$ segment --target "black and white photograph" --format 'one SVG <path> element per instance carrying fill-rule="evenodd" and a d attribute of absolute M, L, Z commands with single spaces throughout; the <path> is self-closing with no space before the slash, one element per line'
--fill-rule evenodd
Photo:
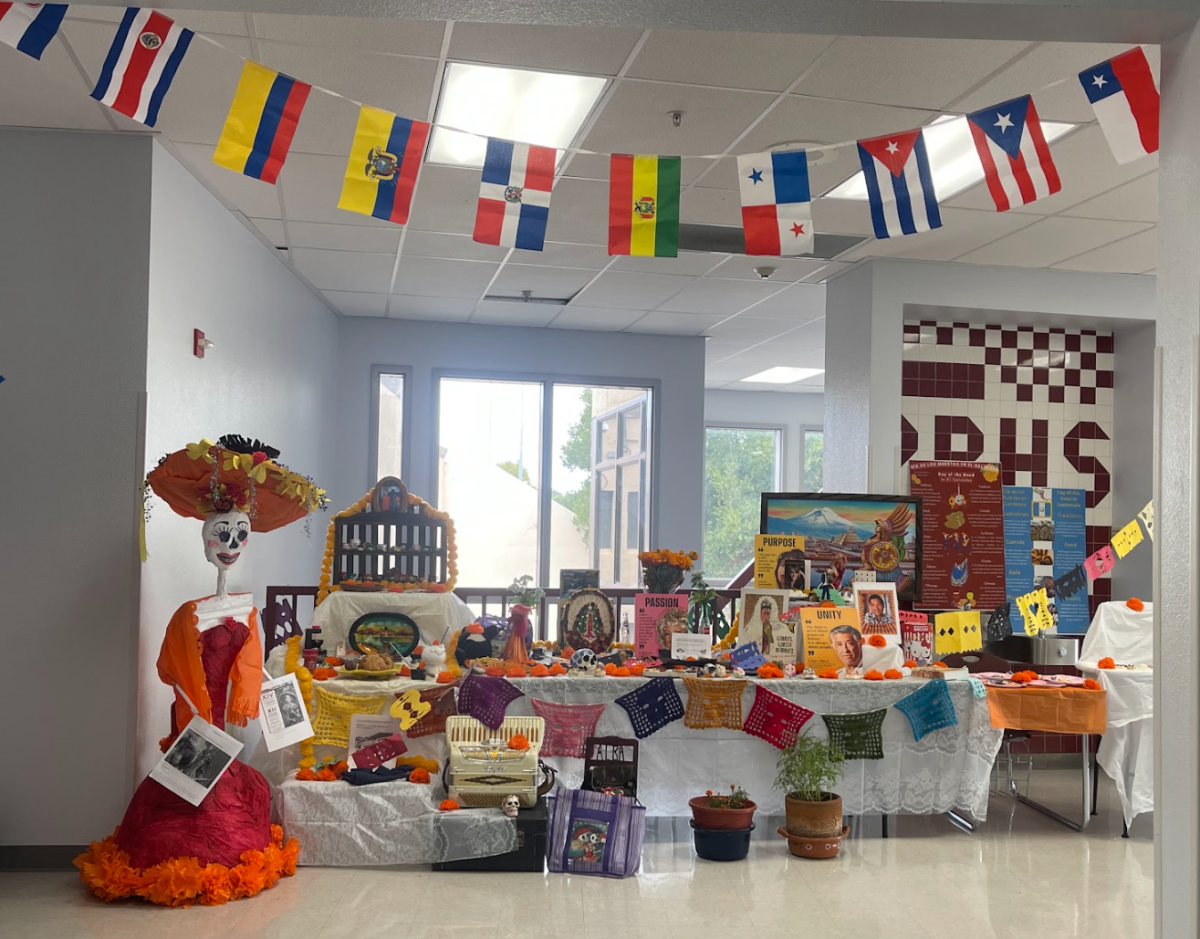
<path fill-rule="evenodd" d="M 242 743 L 220 729 L 198 717 L 193 717 L 149 775 L 155 780 L 193 805 L 199 806 L 243 747 Z"/>
<path fill-rule="evenodd" d="M 267 750 L 273 751 L 299 742 L 313 735 L 311 723 L 301 698 L 299 686 L 294 674 L 289 674 L 264 683 L 260 693 L 260 715 L 259 720 Z"/>

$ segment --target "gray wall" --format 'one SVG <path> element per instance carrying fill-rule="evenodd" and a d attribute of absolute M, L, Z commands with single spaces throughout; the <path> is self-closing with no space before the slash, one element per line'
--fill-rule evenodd
<path fill-rule="evenodd" d="M 824 395 L 819 393 L 810 393 L 710 390 L 704 394 L 704 418 L 706 424 L 757 425 L 780 427 L 784 429 L 782 486 L 784 491 L 801 491 L 803 487 L 803 432 L 805 428 L 823 430 L 824 418 Z"/>
<path fill-rule="evenodd" d="M 262 439 L 281 451 L 280 461 L 330 488 L 336 460 L 329 433 L 333 424 L 336 387 L 337 316 L 160 145 L 154 145 L 151 219 L 146 458 L 145 472 L 164 454 L 205 437 L 213 440 L 227 432 Z M 167 732 L 170 691 L 157 677 L 155 665 L 165 625 L 180 603 L 212 594 L 217 574 L 203 557 L 199 522 L 177 516 L 156 499 L 147 533 L 150 557 L 142 573 L 137 778 L 147 773 L 159 756 L 157 741 Z M 313 517 L 309 539 L 301 522 L 270 533 L 253 535 L 243 558 L 230 573 L 229 591 L 252 591 L 257 605 L 264 604 L 266 585 L 317 582 L 328 515 Z M 202 361 L 192 355 L 192 330 L 198 326 L 215 345 Z"/>
<path fill-rule="evenodd" d="M 1114 533 L 1137 515 L 1153 495 L 1153 423 L 1155 329 L 1153 323 L 1116 330 L 1114 340 L 1116 372 L 1114 379 L 1114 437 L 1112 474 L 1114 483 L 1112 499 Z M 1114 569 L 1112 575 L 1113 600 L 1121 600 L 1133 596 L 1150 600 L 1152 591 L 1153 552 L 1144 546 L 1128 554 Z"/>
<path fill-rule="evenodd" d="M 133 780 L 135 667 L 138 577 L 136 542 L 139 505 L 134 481 L 143 466 L 138 413 L 146 382 L 147 288 L 151 203 L 151 141 L 146 137 L 2 130 L 0 137 L 0 373 L 7 379 L 0 387 L 0 486 L 13 517 L 0 524 L 0 562 L 5 588 L 0 627 L 7 665 L 0 686 L 0 711 L 5 717 L 11 766 L 0 777 L 0 845 L 79 844 L 108 834 L 124 812 Z"/>
<path fill-rule="evenodd" d="M 406 366 L 413 370 L 409 385 L 411 424 L 404 443 L 409 454 L 408 482 L 413 492 L 432 501 L 437 497 L 432 476 L 437 443 L 434 368 L 490 373 L 500 376 L 533 377 L 545 376 L 575 381 L 606 379 L 659 382 L 652 461 L 657 497 L 652 509 L 652 533 L 657 546 L 700 550 L 702 530 L 704 383 L 704 339 L 695 338 L 368 319 L 343 318 L 340 322 L 337 432 L 338 476 L 332 493 L 336 511 L 356 501 L 372 486 L 369 423 L 362 417 L 371 411 L 371 365 Z"/>

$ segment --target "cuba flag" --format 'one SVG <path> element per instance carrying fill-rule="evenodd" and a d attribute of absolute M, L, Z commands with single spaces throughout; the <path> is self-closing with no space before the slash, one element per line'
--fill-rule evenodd
<path fill-rule="evenodd" d="M 922 130 L 914 130 L 858 141 L 858 150 L 868 193 L 875 236 L 880 239 L 918 233 L 942 227 L 942 223 Z"/>
<path fill-rule="evenodd" d="M 810 254 L 813 249 L 813 237 L 807 157 L 805 150 L 740 155 L 737 159 L 746 255 L 772 256 Z"/>
<path fill-rule="evenodd" d="M 1114 156 L 1119 164 L 1126 164 L 1159 150 L 1159 93 L 1143 49 L 1139 46 L 1079 73 L 1079 79 L 1096 115 Z"/>
<path fill-rule="evenodd" d="M 480 243 L 539 251 L 543 251 L 557 152 L 554 148 L 489 138 L 484 163 L 473 240 Z"/>

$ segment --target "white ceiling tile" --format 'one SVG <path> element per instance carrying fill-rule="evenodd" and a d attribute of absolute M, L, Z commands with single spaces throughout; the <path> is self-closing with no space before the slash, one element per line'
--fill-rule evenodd
<path fill-rule="evenodd" d="M 1035 93 L 1035 103 L 1040 119 L 1077 123 L 1094 121 L 1095 115 L 1075 76 L 1080 71 L 1128 49 L 1129 45 L 1083 43 L 1042 43 L 979 89 L 955 104 L 955 110 L 968 111 L 981 109 L 1067 78 L 1065 82 Z M 1145 47 L 1153 72 L 1158 73 L 1159 50 L 1156 46 Z"/>
<path fill-rule="evenodd" d="M 706 365 L 705 374 L 706 381 L 710 380 L 724 383 L 733 382 L 739 382 L 750 375 L 762 370 L 757 364 L 729 365 Z"/>
<path fill-rule="evenodd" d="M 547 238 L 553 241 L 580 244 L 607 245 L 608 231 L 608 180 L 602 181 L 562 178 L 554 185 L 547 228 Z M 478 201 L 478 170 L 475 174 L 475 189 L 472 202 Z M 472 206 L 472 225 L 475 211 Z"/>
<path fill-rule="evenodd" d="M 668 154 L 682 155 L 721 153 L 770 104 L 774 96 L 766 93 L 725 90 L 675 84 L 653 84 L 638 82 L 622 82 L 614 91 L 583 144 L 586 148 L 604 152 Z M 675 127 L 668 111 L 684 111 L 681 127 Z"/>
<path fill-rule="evenodd" d="M 563 164 L 562 175 L 568 178 L 603 180 L 606 184 L 610 176 L 610 155 L 605 153 L 575 154 L 573 158 Z M 708 164 L 706 160 L 686 159 L 681 162 L 681 185 L 686 186 L 692 183 Z"/>
<path fill-rule="evenodd" d="M 0 88 L 9 89 L 9 93 L 0 95 L 0 125 L 17 126 L 77 128 L 109 131 L 111 127 L 104 115 L 105 107 L 89 98 L 93 86 L 83 80 L 59 38 L 47 46 L 40 61 L 6 48 L 0 58 Z"/>
<path fill-rule="evenodd" d="M 755 271 L 755 268 L 772 267 L 776 270 L 768 277 L 767 282 L 778 285 L 798 281 L 815 274 L 830 262 L 824 260 L 804 258 L 797 259 L 732 255 L 710 275 L 725 278 L 738 278 L 752 280 L 763 280 Z"/>
<path fill-rule="evenodd" d="M 662 311 L 651 311 L 630 326 L 626 331 L 631 332 L 667 335 L 699 336 L 706 328 L 711 327 L 721 320 L 722 316 Z"/>
<path fill-rule="evenodd" d="M 353 100 L 371 102 L 406 117 L 423 120 L 427 117 L 436 77 L 436 62 L 394 56 L 364 55 L 360 50 L 320 49 L 261 41 L 259 56 L 263 64 L 315 85 L 330 89 Z M 310 95 L 292 143 L 292 152 L 348 155 L 352 143 L 359 111 L 350 101 L 332 97 L 314 89 Z"/>
<path fill-rule="evenodd" d="M 726 316 L 736 314 L 749 305 L 765 299 L 780 290 L 780 286 L 761 281 L 753 281 L 741 279 L 723 279 L 709 276 L 700 279 L 656 308 L 661 310 L 688 313 L 712 314 Z"/>
<path fill-rule="evenodd" d="M 543 327 L 549 324 L 560 311 L 560 307 L 544 304 L 527 304 L 501 301 L 483 300 L 478 303 L 469 322 L 482 324 L 512 326 Z"/>
<path fill-rule="evenodd" d="M 485 262 L 409 257 L 402 256 L 393 292 L 397 294 L 420 296 L 471 298 L 476 299 L 481 297 L 499 266 L 495 263 Z"/>
<path fill-rule="evenodd" d="M 381 254 L 372 254 L 304 248 L 290 251 L 292 264 L 318 289 L 376 293 L 388 293 L 395 256 Z"/>
<path fill-rule="evenodd" d="M 740 316 L 758 319 L 771 319 L 794 325 L 810 322 L 824 315 L 826 304 L 826 290 L 823 284 L 795 284 L 767 298 L 761 302 L 744 310 Z"/>
<path fill-rule="evenodd" d="M 832 37 L 765 33 L 676 30 L 654 30 L 629 71 L 629 77 L 711 86 L 778 91 L 786 89 L 817 57 L 833 41 Z"/>
<path fill-rule="evenodd" d="M 528 265 L 509 262 L 504 266 L 490 290 L 491 294 L 519 296 L 525 290 L 532 290 L 534 297 L 569 299 L 582 289 L 597 273 L 593 270 Z"/>
<path fill-rule="evenodd" d="M 840 261 L 828 261 L 815 273 L 804 279 L 806 283 L 817 284 L 822 284 L 843 271 L 853 266 L 852 264 Z"/>
<path fill-rule="evenodd" d="M 390 300 L 389 316 L 393 318 L 429 320 L 451 322 L 467 322 L 476 304 L 475 298 L 429 297 L 421 296 L 393 295 Z"/>
<path fill-rule="evenodd" d="M 1158 254 L 1158 229 L 1152 228 L 1066 260 L 1052 266 L 1058 268 L 1081 271 L 1128 273 L 1140 273 L 1156 266 Z"/>
<path fill-rule="evenodd" d="M 283 222 L 277 219 L 263 218 L 251 218 L 247 220 L 274 246 L 287 246 L 287 240 L 284 230 Z"/>
<path fill-rule="evenodd" d="M 364 215 L 339 209 L 338 204 L 346 167 L 345 157 L 298 153 L 292 152 L 285 163 L 276 187 L 218 168 L 218 172 L 271 191 L 281 186 L 289 220 L 391 228 L 395 227 L 392 223 Z M 264 213 L 246 212 L 256 216 Z M 212 147 L 208 151 L 211 160 Z"/>
<path fill-rule="evenodd" d="M 454 26 L 449 53 L 450 59 L 495 64 L 537 70 L 550 70 L 610 76 L 617 74 L 640 36 L 640 30 L 612 28 L 458 22 Z"/>
<path fill-rule="evenodd" d="M 618 256 L 612 269 L 615 270 L 670 274 L 686 276 L 699 276 L 714 268 L 722 260 L 722 256 L 705 252 L 682 251 L 676 258 L 669 258 L 638 256 Z"/>
<path fill-rule="evenodd" d="M 718 363 L 744 350 L 754 343 L 750 340 L 746 339 L 739 341 L 719 341 L 706 337 L 706 362 L 713 363 Z"/>
<path fill-rule="evenodd" d="M 196 176 L 209 184 L 247 217 L 258 218 L 281 218 L 279 195 L 275 186 L 230 171 L 212 163 L 213 144 L 175 144 L 174 149 Z"/>
<path fill-rule="evenodd" d="M 476 169 L 427 164 L 422 167 L 413 199 L 409 222 L 410 229 L 469 235 L 473 232 L 479 196 L 480 171 Z M 552 225 L 556 207 L 552 199 L 551 220 Z"/>
<path fill-rule="evenodd" d="M 1075 131 L 1051 145 L 1051 153 L 1062 183 L 1061 192 L 1022 206 L 1015 207 L 1012 211 L 1041 215 L 1056 213 L 1153 171 L 1157 165 L 1157 154 L 1123 166 L 1116 163 L 1099 126 L 1094 124 Z M 994 210 L 995 205 L 984 184 L 977 185 L 949 201 L 950 206 Z"/>
<path fill-rule="evenodd" d="M 248 35 L 246 15 L 242 13 L 235 13 L 183 10 L 170 10 L 165 12 L 176 22 L 194 31 L 224 37 L 239 37 Z M 124 14 L 124 8 L 117 6 L 111 7 L 71 4 L 68 9 L 67 20 L 95 21 L 116 24 L 120 22 Z"/>
<path fill-rule="evenodd" d="M 468 260 L 501 261 L 509 254 L 507 248 L 477 243 L 468 235 L 441 233 L 410 229 L 404 239 L 404 256 L 433 257 Z"/>
<path fill-rule="evenodd" d="M 706 379 L 704 386 L 706 390 L 720 390 L 728 387 L 730 383 L 721 381 L 711 381 Z"/>
<path fill-rule="evenodd" d="M 682 191 L 680 205 L 680 218 L 682 223 L 713 225 L 740 226 L 742 222 L 740 196 L 738 192 L 720 189 L 703 188 L 697 187 Z"/>
<path fill-rule="evenodd" d="M 694 278 L 671 275 L 609 270 L 602 274 L 598 280 L 579 295 L 578 303 L 588 306 L 646 310 L 652 309 L 689 284 Z"/>
<path fill-rule="evenodd" d="M 573 304 L 563 308 L 559 314 L 549 325 L 554 328 L 602 331 L 620 331 L 625 329 L 644 315 L 643 311 L 627 309 L 604 309 L 584 307 Z"/>
<path fill-rule="evenodd" d="M 373 62 L 385 57 L 364 55 L 371 50 L 391 55 L 425 55 L 436 59 L 439 55 L 445 29 L 444 22 L 385 18 L 358 18 L 335 16 L 255 13 L 253 19 L 257 35 L 262 39 L 306 45 L 349 50 Z"/>
<path fill-rule="evenodd" d="M 1065 210 L 1062 214 L 1075 217 L 1098 218 L 1131 221 L 1158 222 L 1158 172 L 1154 171 L 1140 178 Z"/>
<path fill-rule="evenodd" d="M 359 316 L 384 317 L 389 296 L 385 293 L 369 293 L 345 291 L 324 290 L 323 294 L 332 306 L 345 316 Z"/>
<path fill-rule="evenodd" d="M 582 268 L 596 270 L 604 269 L 612 259 L 608 254 L 606 246 L 579 244 L 571 244 L 547 241 L 542 252 L 533 254 L 527 253 L 522 256 L 522 262 L 537 265 Z"/>
<path fill-rule="evenodd" d="M 780 346 L 790 346 L 793 350 L 802 349 L 820 349 L 825 347 L 826 318 L 823 316 L 793 328 L 779 337 L 778 342 Z"/>
<path fill-rule="evenodd" d="M 868 202 L 826 198 L 813 201 L 813 223 L 815 231 L 838 234 L 874 235 Z"/>
<path fill-rule="evenodd" d="M 757 319 L 741 316 L 728 319 L 707 331 L 706 335 L 713 337 L 716 341 L 723 342 L 741 343 L 743 346 L 774 338 L 792 328 L 791 323 L 775 320 Z"/>
<path fill-rule="evenodd" d="M 1028 43 L 1003 41 L 948 41 L 939 39 L 851 36 L 842 36 L 795 91 L 803 94 L 907 107 L 940 108 L 985 78 L 1027 47 Z"/>
<path fill-rule="evenodd" d="M 823 346 L 806 347 L 801 349 L 781 345 L 768 341 L 730 358 L 721 364 L 732 367 L 737 366 L 757 367 L 759 371 L 776 366 L 783 366 L 807 368 L 824 368 L 825 350 Z"/>
<path fill-rule="evenodd" d="M 1038 217 L 1014 212 L 997 213 L 993 211 L 960 209 L 941 207 L 943 227 L 927 232 L 880 240 L 871 239 L 841 255 L 841 260 L 852 261 L 868 257 L 898 257 L 927 260 L 951 260 L 1036 222 Z"/>
<path fill-rule="evenodd" d="M 398 248 L 401 230 L 397 227 L 379 228 L 360 225 L 316 223 L 290 220 L 288 224 L 288 237 L 291 247 L 305 247 L 384 254 L 394 254 Z"/>
<path fill-rule="evenodd" d="M 1059 217 L 1051 217 L 967 254 L 958 259 L 963 262 L 1030 267 L 1046 267 L 1144 229 L 1146 224 Z"/>

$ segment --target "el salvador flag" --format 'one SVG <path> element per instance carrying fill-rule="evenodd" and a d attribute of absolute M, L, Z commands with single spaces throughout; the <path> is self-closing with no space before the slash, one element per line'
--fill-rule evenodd
<path fill-rule="evenodd" d="M 942 223 L 922 131 L 916 129 L 905 132 L 858 141 L 858 150 L 868 192 L 875 235 L 880 239 L 932 230 L 941 227 Z"/>

